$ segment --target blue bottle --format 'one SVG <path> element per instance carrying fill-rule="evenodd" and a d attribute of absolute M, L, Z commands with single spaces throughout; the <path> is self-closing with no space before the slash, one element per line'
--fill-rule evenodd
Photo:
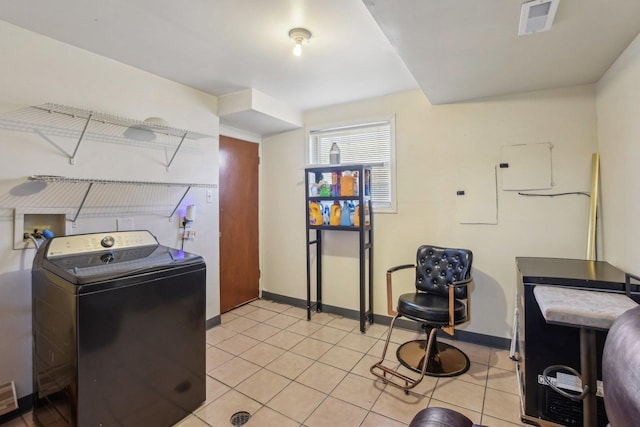
<path fill-rule="evenodd" d="M 341 213 L 341 218 L 340 225 L 343 226 L 350 226 L 352 225 L 350 215 L 350 211 L 349 206 L 347 201 L 343 201 L 343 203 Z"/>

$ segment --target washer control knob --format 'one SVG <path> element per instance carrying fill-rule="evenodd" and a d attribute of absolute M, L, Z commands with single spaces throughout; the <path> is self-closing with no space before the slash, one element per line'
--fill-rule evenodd
<path fill-rule="evenodd" d="M 100 259 L 103 263 L 107 264 L 113 262 L 115 259 L 115 255 L 111 253 L 104 253 L 106 254 L 101 255 Z"/>
<path fill-rule="evenodd" d="M 103 247 L 108 248 L 112 247 L 114 245 L 115 241 L 115 239 L 111 236 L 105 236 L 100 242 Z"/>

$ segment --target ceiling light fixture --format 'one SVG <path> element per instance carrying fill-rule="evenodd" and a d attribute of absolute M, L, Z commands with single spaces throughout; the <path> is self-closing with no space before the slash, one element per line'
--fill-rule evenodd
<path fill-rule="evenodd" d="M 295 43 L 293 51 L 294 56 L 301 56 L 302 50 L 302 42 L 308 42 L 311 36 L 311 32 L 304 28 L 294 28 L 289 31 L 289 36 Z"/>

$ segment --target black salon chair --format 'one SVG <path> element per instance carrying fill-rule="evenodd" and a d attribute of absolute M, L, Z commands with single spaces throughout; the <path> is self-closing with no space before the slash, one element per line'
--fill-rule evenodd
<path fill-rule="evenodd" d="M 422 410 L 415 415 L 408 427 L 487 427 L 478 424 L 474 424 L 471 420 L 459 412 L 447 408 L 431 407 Z"/>
<path fill-rule="evenodd" d="M 616 319 L 608 333 L 603 352 L 602 368 L 604 399 L 606 411 L 611 427 L 634 427 L 640 425 L 640 368 L 640 307 L 636 307 L 625 312 Z"/>
<path fill-rule="evenodd" d="M 448 344 L 436 341 L 437 330 L 441 329 L 450 335 L 454 335 L 454 326 L 469 320 L 468 286 L 471 282 L 472 252 L 468 250 L 445 248 L 424 245 L 417 248 L 416 265 L 410 264 L 397 266 L 387 270 L 387 285 L 388 313 L 394 317 L 391 322 L 382 356 L 379 362 L 371 367 L 371 373 L 385 382 L 408 392 L 422 381 L 425 375 L 434 376 L 453 376 L 462 374 L 468 370 L 470 365 L 468 357 L 460 350 Z M 427 340 L 415 340 L 402 344 L 397 351 L 397 356 L 402 365 L 420 375 L 416 378 L 412 378 L 383 364 L 395 322 L 401 316 L 421 323 L 427 335 Z M 392 289 L 392 274 L 400 270 L 415 268 L 415 282 L 416 292 L 400 295 L 397 305 L 397 313 L 392 307 L 393 302 Z"/>

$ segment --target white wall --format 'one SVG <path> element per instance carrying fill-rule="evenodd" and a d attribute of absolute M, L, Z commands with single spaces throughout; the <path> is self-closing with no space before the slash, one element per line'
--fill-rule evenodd
<path fill-rule="evenodd" d="M 164 168 L 172 152 L 160 147 L 89 141 L 83 142 L 78 151 L 77 164 L 72 166 L 63 151 L 72 152 L 76 141 L 58 137 L 47 139 L 34 133 L 11 131 L 0 122 L 0 286 L 0 383 L 15 380 L 19 397 L 31 394 L 31 310 L 30 271 L 34 250 L 13 250 L 13 209 L 21 203 L 10 191 L 25 182 L 27 176 L 35 174 L 60 175 L 69 177 L 168 182 L 218 183 L 218 141 L 219 125 L 216 98 L 195 90 L 0 21 L 0 54 L 3 66 L 0 75 L 0 112 L 51 102 L 94 110 L 140 120 L 153 116 L 163 117 L 174 127 L 197 131 L 214 137 L 184 143 L 169 172 Z M 219 315 L 218 220 L 218 200 L 216 187 L 212 203 L 206 203 L 205 189 L 192 189 L 180 208 L 193 203 L 199 208 L 194 228 L 199 232 L 196 241 L 185 243 L 185 250 L 203 255 L 207 263 L 207 319 Z M 135 228 L 148 229 L 157 236 L 162 245 L 179 246 L 178 216 L 169 222 L 170 209 L 164 216 L 156 213 L 134 216 Z M 82 233 L 115 230 L 115 214 L 80 218 L 73 233 Z M 169 202 L 177 205 L 179 198 Z M 128 200 L 133 205 L 140 200 Z M 56 201 L 64 207 L 65 201 Z"/>
<path fill-rule="evenodd" d="M 598 145 L 601 157 L 602 211 L 603 223 L 604 259 L 622 269 L 636 275 L 640 274 L 640 221 L 640 199 L 637 194 L 640 186 L 640 37 L 639 35 L 623 53 L 596 85 Z"/>
<path fill-rule="evenodd" d="M 423 243 L 473 249 L 475 289 L 472 296 L 472 321 L 465 328 L 470 331 L 501 337 L 510 337 L 516 282 L 515 256 L 533 256 L 582 258 L 585 254 L 588 207 L 588 197 L 575 195 L 551 198 L 525 197 L 499 190 L 499 225 L 462 225 L 457 222 L 455 213 L 458 176 L 465 164 L 486 164 L 489 168 L 500 162 L 500 146 L 514 144 L 548 142 L 553 144 L 553 192 L 588 191 L 590 186 L 590 158 L 596 147 L 596 119 L 594 89 L 591 85 L 509 96 L 468 103 L 432 106 L 420 91 L 411 91 L 306 113 L 305 126 L 310 127 L 357 121 L 394 115 L 396 119 L 396 138 L 398 214 L 377 214 L 375 221 L 374 279 L 375 313 L 386 314 L 385 270 L 391 266 L 414 262 L 416 247 Z M 262 146 L 263 210 L 263 289 L 269 292 L 306 299 L 305 234 L 306 209 L 304 199 L 305 134 L 302 129 L 265 139 Z M 323 303 L 357 310 L 357 239 L 354 233 L 325 232 L 324 283 Z M 407 277 L 407 290 L 413 286 L 412 278 Z"/>

